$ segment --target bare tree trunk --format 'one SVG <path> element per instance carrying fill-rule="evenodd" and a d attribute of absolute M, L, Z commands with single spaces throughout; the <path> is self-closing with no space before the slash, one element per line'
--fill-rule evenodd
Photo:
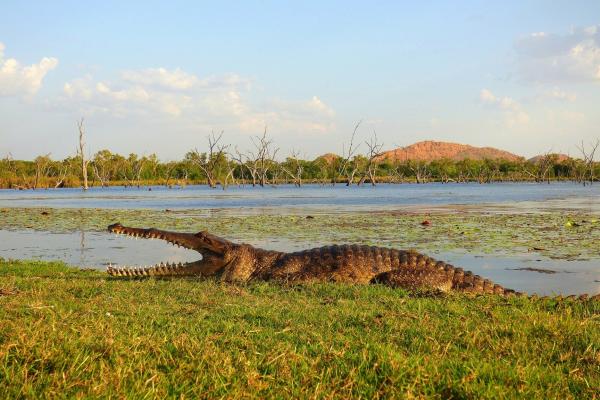
<path fill-rule="evenodd" d="M 78 153 L 81 157 L 81 166 L 83 182 L 83 190 L 88 190 L 88 181 L 87 168 L 89 160 L 86 160 L 84 152 L 85 145 L 84 138 L 85 129 L 84 126 L 84 120 L 82 117 L 81 120 L 77 122 L 79 133 L 79 146 Z"/>
<path fill-rule="evenodd" d="M 174 169 L 176 165 L 174 162 L 172 165 L 167 166 L 165 174 L 165 186 L 168 187 L 169 187 L 169 183 L 171 176 L 172 172 Z"/>
<path fill-rule="evenodd" d="M 338 169 L 333 172 L 332 180 L 331 181 L 333 187 L 341 176 L 346 175 L 347 179 L 346 186 L 350 186 L 353 182 L 356 171 L 356 167 L 354 164 L 352 172 L 347 169 L 351 166 L 351 161 L 358 147 L 354 147 L 354 140 L 356 136 L 357 131 L 361 125 L 362 121 L 356 123 L 351 136 L 347 154 L 344 147 L 341 156 L 343 157 Z"/>
<path fill-rule="evenodd" d="M 63 166 L 63 168 L 59 171 L 57 176 L 57 180 L 54 186 L 54 188 L 57 188 L 62 187 L 67 175 L 68 169 L 68 167 L 67 166 Z"/>
<path fill-rule="evenodd" d="M 39 156 L 34 160 L 36 169 L 35 174 L 33 188 L 34 190 L 37 189 L 40 184 L 41 177 L 46 177 L 48 173 L 50 161 L 51 161 L 49 157 L 51 153 L 49 153 L 44 156 Z"/>
<path fill-rule="evenodd" d="M 363 184 L 368 176 L 372 186 L 376 186 L 376 180 L 375 176 L 379 165 L 378 159 L 382 154 L 383 143 L 378 143 L 376 132 L 374 132 L 370 140 L 365 142 L 368 148 L 368 159 L 367 164 L 360 180 L 359 185 Z"/>
<path fill-rule="evenodd" d="M 263 188 L 268 182 L 268 172 L 274 162 L 277 153 L 279 149 L 272 147 L 273 143 L 273 139 L 267 139 L 267 129 L 266 125 L 262 136 L 257 136 L 251 139 L 257 153 L 249 152 L 247 157 L 251 165 L 250 172 L 252 176 L 253 186 L 255 186 L 258 179 L 258 184 Z"/>
<path fill-rule="evenodd" d="M 217 183 L 219 163 L 225 161 L 227 155 L 226 151 L 229 146 L 220 144 L 223 134 L 222 130 L 218 136 L 213 132 L 207 137 L 208 143 L 208 152 L 200 154 L 196 148 L 192 152 L 195 156 L 195 162 L 204 173 L 207 179 L 208 184 L 210 188 L 215 188 Z"/>
<path fill-rule="evenodd" d="M 594 165 L 594 161 L 595 153 L 597 149 L 600 145 L 600 139 L 597 139 L 595 143 L 591 145 L 590 151 L 587 151 L 582 140 L 581 147 L 578 147 L 583 157 L 583 164 L 584 162 L 582 177 L 583 185 L 586 186 L 586 180 L 590 179 L 589 180 L 591 186 L 595 180 Z"/>

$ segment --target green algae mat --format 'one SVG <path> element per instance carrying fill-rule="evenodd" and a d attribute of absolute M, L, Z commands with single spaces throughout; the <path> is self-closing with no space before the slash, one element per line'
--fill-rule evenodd
<path fill-rule="evenodd" d="M 0 392 L 4 398 L 443 398 L 528 398 L 597 399 L 600 382 L 600 303 L 543 301 L 515 298 L 418 295 L 381 286 L 314 285 L 284 286 L 270 284 L 226 285 L 210 280 L 111 280 L 102 273 L 71 268 L 59 263 L 0 261 Z"/>

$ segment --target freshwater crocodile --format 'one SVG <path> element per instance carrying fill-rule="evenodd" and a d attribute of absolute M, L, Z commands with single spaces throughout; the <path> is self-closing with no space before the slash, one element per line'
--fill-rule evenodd
<path fill-rule="evenodd" d="M 262 249 L 246 244 L 238 244 L 206 232 L 192 233 L 179 233 L 151 228 L 147 229 L 127 227 L 118 223 L 108 226 L 109 232 L 143 238 L 164 240 L 172 244 L 199 252 L 202 256 L 201 260 L 183 264 L 162 263 L 149 267 L 107 267 L 107 273 L 113 276 L 214 276 L 226 282 L 244 282 L 255 280 L 294 282 L 338 282 L 358 284 L 378 283 L 413 290 L 432 290 L 444 292 L 452 291 L 479 294 L 495 294 L 503 296 L 523 296 L 528 294 L 509 289 L 470 272 L 411 250 L 407 251 L 388 248 L 362 245 L 333 245 L 289 253 Z M 584 295 L 578 296 L 582 300 L 588 299 L 600 300 L 600 294 L 590 297 Z"/>

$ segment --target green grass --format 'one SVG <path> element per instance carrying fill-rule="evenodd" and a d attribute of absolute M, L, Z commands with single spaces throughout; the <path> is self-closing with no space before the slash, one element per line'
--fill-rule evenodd
<path fill-rule="evenodd" d="M 263 283 L 228 285 L 209 280 L 113 280 L 96 271 L 82 271 L 57 263 L 0 261 L 0 356 L 0 393 L 7 398 L 129 397 L 134 398 L 262 398 L 266 397 L 335 398 L 361 397 L 366 398 L 597 398 L 600 385 L 600 303 L 537 301 L 519 298 L 447 296 L 441 297 L 419 296 L 381 286 L 351 286 L 330 284 L 290 286 Z"/>

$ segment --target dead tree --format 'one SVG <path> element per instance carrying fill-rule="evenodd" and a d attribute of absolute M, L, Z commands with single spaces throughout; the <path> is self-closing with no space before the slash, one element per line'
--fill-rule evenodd
<path fill-rule="evenodd" d="M 559 156 L 548 151 L 531 162 L 527 162 L 523 163 L 522 169 L 524 173 L 532 178 L 537 182 L 541 183 L 545 181 L 550 185 L 550 171 L 557 160 Z M 533 167 L 531 171 L 528 167 L 529 166 Z"/>
<path fill-rule="evenodd" d="M 237 147 L 235 149 L 235 155 L 232 153 L 229 154 L 230 159 L 235 162 L 234 166 L 233 167 L 233 171 L 235 172 L 236 167 L 239 167 L 240 178 L 241 180 L 241 184 L 244 185 L 245 177 L 244 172 L 244 168 L 249 169 L 248 165 L 245 164 L 243 159 L 244 155 L 239 151 Z M 234 177 L 235 179 L 235 177 L 232 173 L 232 177 Z"/>
<path fill-rule="evenodd" d="M 595 153 L 597 149 L 600 145 L 600 139 L 597 139 L 595 143 L 591 144 L 589 150 L 587 150 L 582 140 L 581 147 L 577 146 L 583 158 L 583 168 L 582 181 L 584 186 L 586 185 L 586 181 L 589 180 L 590 185 L 594 182 L 595 178 L 594 165 L 594 161 Z"/>
<path fill-rule="evenodd" d="M 281 168 L 286 174 L 293 182 L 296 187 L 302 187 L 302 180 L 303 166 L 301 161 L 299 158 L 299 152 L 292 150 L 291 155 L 288 160 L 291 165 L 288 167 L 283 163 L 281 164 Z"/>
<path fill-rule="evenodd" d="M 214 132 L 207 136 L 208 144 L 208 152 L 200 154 L 196 148 L 192 153 L 195 155 L 194 160 L 199 167 L 204 173 L 207 179 L 208 185 L 212 188 L 216 187 L 218 176 L 219 164 L 226 160 L 226 151 L 229 146 L 220 143 L 224 132 L 222 130 L 217 136 Z"/>
<path fill-rule="evenodd" d="M 98 152 L 97 152 L 92 160 L 92 169 L 94 173 L 94 177 L 100 181 L 101 188 L 108 186 L 110 180 L 112 175 L 112 169 L 111 164 L 113 163 L 110 152 L 107 150 L 103 150 Z"/>
<path fill-rule="evenodd" d="M 89 161 L 90 160 L 86 160 L 84 150 L 85 146 L 84 137 L 85 132 L 84 123 L 84 118 L 81 118 L 81 120 L 77 122 L 79 133 L 79 147 L 77 153 L 81 158 L 81 170 L 83 182 L 83 190 L 88 190 L 88 178 L 87 169 Z"/>
<path fill-rule="evenodd" d="M 266 125 L 262 136 L 256 136 L 255 138 L 251 138 L 253 144 L 255 148 L 255 152 L 249 152 L 250 170 L 253 181 L 253 186 L 255 186 L 257 178 L 259 186 L 264 187 L 268 182 L 268 174 L 274 164 L 274 160 L 279 149 L 274 147 L 273 146 L 273 140 L 267 138 L 267 128 Z"/>
<path fill-rule="evenodd" d="M 169 182 L 171 178 L 172 173 L 178 164 L 175 162 L 169 162 L 165 164 L 164 165 L 165 169 L 164 170 L 165 187 L 170 187 Z"/>
<path fill-rule="evenodd" d="M 550 173 L 554 165 L 558 160 L 558 155 L 548 152 L 542 156 L 539 161 L 540 175 L 540 182 L 546 181 L 550 185 L 551 175 Z"/>
<path fill-rule="evenodd" d="M 368 176 L 372 186 L 376 186 L 376 174 L 379 164 L 379 160 L 382 154 L 383 143 L 378 143 L 377 136 L 376 132 L 373 132 L 373 136 L 368 141 L 364 141 L 368 148 L 368 152 L 367 163 L 363 172 L 363 174 L 358 184 L 359 185 L 363 184 Z"/>
<path fill-rule="evenodd" d="M 392 176 L 392 183 L 394 183 L 401 184 L 405 178 L 404 169 L 402 165 L 396 161 L 395 161 L 391 170 Z"/>
<path fill-rule="evenodd" d="M 64 182 L 66 178 L 68 173 L 69 167 L 66 163 L 63 162 L 62 164 L 56 172 L 56 182 L 54 186 L 54 188 L 64 187 Z"/>
<path fill-rule="evenodd" d="M 32 189 L 35 190 L 40 184 L 41 179 L 47 177 L 49 171 L 51 167 L 50 153 L 43 156 L 36 157 L 34 161 L 35 167 L 35 176 L 33 185 Z"/>
<path fill-rule="evenodd" d="M 139 188 L 140 186 L 141 176 L 144 166 L 146 162 L 146 158 L 142 156 L 142 158 L 132 160 L 131 163 L 132 180 L 130 182 L 132 187 L 134 185 Z"/>
<path fill-rule="evenodd" d="M 409 169 L 413 172 L 417 184 L 426 183 L 429 178 L 430 174 L 428 166 L 424 161 L 417 160 L 416 162 L 408 162 Z"/>
<path fill-rule="evenodd" d="M 247 163 L 245 164 L 251 176 L 252 180 L 252 186 L 255 187 L 258 181 L 259 172 L 257 171 L 259 170 L 258 163 L 258 159 L 252 152 L 248 152 Z"/>
<path fill-rule="evenodd" d="M 408 150 L 404 149 L 405 157 L 405 163 L 410 171 L 414 174 L 415 178 L 417 184 L 425 183 L 428 179 L 430 175 L 429 167 L 426 161 L 422 160 L 417 160 L 419 159 L 413 160 L 409 159 L 408 154 Z"/>
<path fill-rule="evenodd" d="M 235 174 L 236 169 L 240 164 L 240 169 L 242 168 L 241 165 L 235 158 L 232 154 L 228 154 L 229 160 L 226 155 L 225 161 L 226 167 L 226 173 L 221 185 L 224 191 L 229 184 L 230 178 L 233 184 L 237 184 L 237 179 L 236 181 Z M 240 162 L 242 159 L 240 154 Z"/>
<path fill-rule="evenodd" d="M 15 175 L 17 174 L 17 171 L 16 164 L 12 155 L 13 154 L 9 152 L 6 156 L 3 161 L 7 168 L 8 172 L 9 172 Z"/>
<path fill-rule="evenodd" d="M 358 121 L 355 126 L 352 133 L 349 144 L 348 151 L 345 150 L 345 146 L 343 145 L 342 156 L 337 169 L 334 172 L 331 183 L 335 185 L 338 180 L 341 176 L 346 176 L 346 186 L 350 186 L 354 182 L 354 177 L 358 169 L 357 165 L 352 162 L 353 159 L 357 150 L 358 146 L 354 147 L 354 142 L 358 128 L 361 126 L 362 121 Z"/>
<path fill-rule="evenodd" d="M 92 168 L 94 172 L 94 175 L 100 182 L 101 187 L 105 187 L 108 186 L 109 180 L 109 176 L 108 172 L 102 167 L 99 167 L 97 163 L 93 162 L 92 164 Z"/>
<path fill-rule="evenodd" d="M 236 164 L 232 162 L 228 162 L 227 165 L 227 172 L 222 182 L 222 188 L 224 191 L 229 184 L 229 180 L 230 178 L 235 185 L 236 183 L 235 174 Z"/>

